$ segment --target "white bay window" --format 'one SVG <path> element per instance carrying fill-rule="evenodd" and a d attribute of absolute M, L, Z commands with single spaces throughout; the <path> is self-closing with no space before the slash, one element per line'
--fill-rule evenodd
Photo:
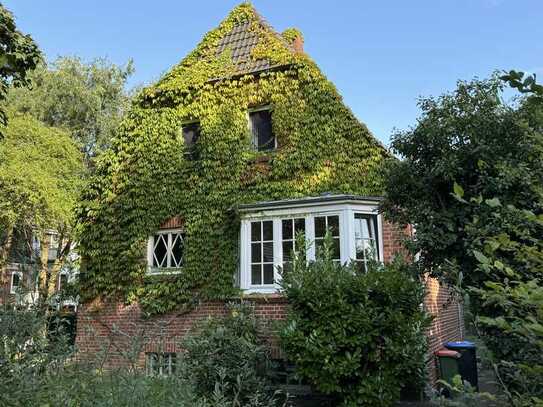
<path fill-rule="evenodd" d="M 309 261 L 314 260 L 323 246 L 326 232 L 330 231 L 332 242 L 332 258 L 336 261 L 345 264 L 353 261 L 359 263 L 365 269 L 367 263 L 371 258 L 382 261 L 382 220 L 377 211 L 379 198 L 372 198 L 343 195 L 326 195 L 321 197 L 265 202 L 248 205 L 242 205 L 239 209 L 241 216 L 240 287 L 248 292 L 272 293 L 277 291 L 281 268 L 292 261 L 292 253 L 301 249 L 296 246 L 296 234 L 303 232 L 308 243 L 306 254 Z"/>

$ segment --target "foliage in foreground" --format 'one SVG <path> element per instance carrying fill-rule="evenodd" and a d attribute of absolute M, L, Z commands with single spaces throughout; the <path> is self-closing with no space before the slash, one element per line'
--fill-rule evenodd
<path fill-rule="evenodd" d="M 491 352 L 498 379 L 512 406 L 543 405 L 543 283 L 543 98 L 537 94 L 521 99 L 514 105 L 505 104 L 501 98 L 503 85 L 497 78 L 485 81 L 460 82 L 455 92 L 436 98 L 423 99 L 420 104 L 423 114 L 416 127 L 397 134 L 392 143 L 394 151 L 404 159 L 390 163 L 385 209 L 389 217 L 396 222 L 411 222 L 417 226 L 417 239 L 412 244 L 413 253 L 417 253 L 422 266 L 433 274 L 466 290 L 479 334 Z M 522 81 L 522 76 L 514 73 L 505 78 L 524 93 L 541 92 L 541 87 L 535 85 L 535 78 Z"/>
<path fill-rule="evenodd" d="M 400 398 L 400 389 L 410 383 L 421 386 L 424 379 L 426 346 L 425 331 L 429 320 L 420 306 L 424 297 L 424 288 L 417 276 L 410 274 L 408 266 L 399 259 L 389 265 L 370 264 L 367 273 L 354 266 L 343 266 L 331 260 L 330 242 L 326 242 L 323 252 L 316 261 L 307 263 L 303 256 L 298 256 L 291 268 L 283 273 L 282 287 L 292 307 L 281 333 L 281 344 L 288 357 L 296 366 L 297 374 L 323 393 L 335 396 L 346 406 L 390 406 Z"/>
<path fill-rule="evenodd" d="M 244 405 L 250 401 L 252 397 L 268 385 L 266 381 L 266 369 L 269 365 L 268 350 L 262 339 L 262 333 L 252 305 L 248 303 L 236 304 L 232 303 L 227 306 L 227 314 L 223 317 L 214 317 L 206 320 L 190 335 L 183 340 L 183 347 L 187 352 L 183 358 L 183 364 L 194 383 L 199 395 L 204 395 L 213 393 L 216 383 L 220 382 L 230 398 L 238 400 Z"/>
<path fill-rule="evenodd" d="M 35 309 L 22 310 L 0 305 L 0 406 L 104 406 L 118 407 L 141 406 L 158 407 L 162 406 L 201 407 L 269 407 L 281 405 L 276 394 L 271 394 L 263 387 L 258 379 L 250 378 L 248 374 L 255 374 L 249 363 L 244 365 L 249 371 L 229 371 L 229 367 L 235 367 L 234 351 L 243 352 L 235 355 L 238 362 L 245 359 L 245 352 L 254 351 L 254 355 L 261 355 L 262 351 L 255 351 L 253 332 L 253 317 L 246 305 L 231 308 L 232 314 L 224 320 L 224 325 L 218 320 L 206 322 L 200 335 L 195 333 L 186 341 L 192 346 L 187 357 L 187 364 L 181 363 L 173 375 L 165 377 L 149 377 L 140 370 L 121 370 L 105 372 L 99 368 L 99 358 L 82 365 L 74 360 L 74 348 L 68 344 L 62 324 L 56 324 L 58 330 L 45 336 L 46 316 Z M 216 347 L 216 354 L 196 353 L 212 341 Z M 230 352 L 232 358 L 220 359 L 220 352 Z M 210 363 L 208 358 L 216 362 Z M 234 316 L 237 309 L 239 314 Z M 205 388 L 199 386 L 203 383 Z"/>

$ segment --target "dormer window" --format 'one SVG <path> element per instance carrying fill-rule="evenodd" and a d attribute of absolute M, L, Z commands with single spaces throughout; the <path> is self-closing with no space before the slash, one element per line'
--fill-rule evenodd
<path fill-rule="evenodd" d="M 198 140 L 200 136 L 200 122 L 193 122 L 191 123 L 187 123 L 182 126 L 182 133 L 184 141 L 185 151 L 185 155 L 191 157 L 193 156 L 194 150 L 195 145 Z"/>
<path fill-rule="evenodd" d="M 252 142 L 253 148 L 257 151 L 270 151 L 276 149 L 276 139 L 273 133 L 271 111 L 269 108 L 259 108 L 261 109 L 256 109 L 249 112 L 249 125 L 252 136 Z"/>

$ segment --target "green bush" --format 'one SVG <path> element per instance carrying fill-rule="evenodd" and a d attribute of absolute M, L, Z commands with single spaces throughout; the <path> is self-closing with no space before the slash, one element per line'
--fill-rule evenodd
<path fill-rule="evenodd" d="M 31 406 L 126 407 L 139 406 L 160 407 L 164 406 L 201 407 L 270 407 L 279 405 L 277 394 L 270 394 L 260 373 L 255 366 L 265 360 L 265 352 L 256 335 L 256 321 L 247 303 L 230 307 L 230 313 L 226 318 L 206 321 L 202 327 L 201 336 L 194 335 L 187 339 L 191 352 L 183 360 L 188 364 L 178 363 L 178 373 L 171 376 L 149 377 L 144 371 L 136 369 L 121 369 L 107 373 L 96 367 L 100 365 L 100 354 L 96 360 L 81 365 L 74 358 L 74 349 L 69 343 L 60 323 L 55 324 L 61 331 L 46 333 L 46 328 L 52 317 L 34 308 L 22 310 L 0 305 L 0 400 L 0 406 Z M 133 342 L 140 342 L 141 338 L 133 337 Z M 135 351 L 132 356 L 136 359 L 138 355 Z"/>
<path fill-rule="evenodd" d="M 344 406 L 389 406 L 399 399 L 400 390 L 409 383 L 422 385 L 424 374 L 426 342 L 424 331 L 430 321 L 421 308 L 424 296 L 424 288 L 419 278 L 410 272 L 408 266 L 398 258 L 391 265 L 370 264 L 366 273 L 354 265 L 343 266 L 331 260 L 331 244 L 329 240 L 315 262 L 308 262 L 301 256 L 297 256 L 292 267 L 283 273 L 282 286 L 291 306 L 288 317 L 280 333 L 281 344 L 288 357 L 296 366 L 297 374 L 308 381 L 320 391 L 336 397 Z"/>
<path fill-rule="evenodd" d="M 212 394 L 216 388 L 216 384 L 220 383 L 224 394 L 231 400 L 238 400 L 242 402 L 248 402 L 254 394 L 262 391 L 266 386 L 266 369 L 269 362 L 267 347 L 262 341 L 258 321 L 254 314 L 253 306 L 246 302 L 240 303 L 231 303 L 227 305 L 227 314 L 223 317 L 210 317 L 197 326 L 193 333 L 187 336 L 183 341 L 183 347 L 186 351 L 181 364 L 193 382 L 200 395 Z"/>

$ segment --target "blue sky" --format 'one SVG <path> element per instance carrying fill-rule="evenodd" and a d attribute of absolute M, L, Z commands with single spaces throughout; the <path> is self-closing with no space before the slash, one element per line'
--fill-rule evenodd
<path fill-rule="evenodd" d="M 457 80 L 488 76 L 496 69 L 517 69 L 535 72 L 543 79 L 543 0 L 402 0 L 391 1 L 337 0 L 253 0 L 255 7 L 278 32 L 294 25 L 304 33 L 306 51 L 336 85 L 348 105 L 379 139 L 388 144 L 393 128 L 404 129 L 414 124 L 419 113 L 416 103 L 418 96 L 437 95 L 454 87 Z M 221 0 L 176 1 L 104 0 L 85 1 L 51 0 L 44 2 L 33 0 L 4 0 L 3 4 L 14 13 L 20 29 L 31 34 L 50 60 L 63 55 L 77 55 L 88 61 L 96 57 L 107 57 L 115 63 L 123 64 L 130 58 L 134 58 L 136 73 L 130 82 L 131 86 L 149 83 L 157 79 L 191 50 L 206 32 L 215 27 L 239 1 Z"/>

